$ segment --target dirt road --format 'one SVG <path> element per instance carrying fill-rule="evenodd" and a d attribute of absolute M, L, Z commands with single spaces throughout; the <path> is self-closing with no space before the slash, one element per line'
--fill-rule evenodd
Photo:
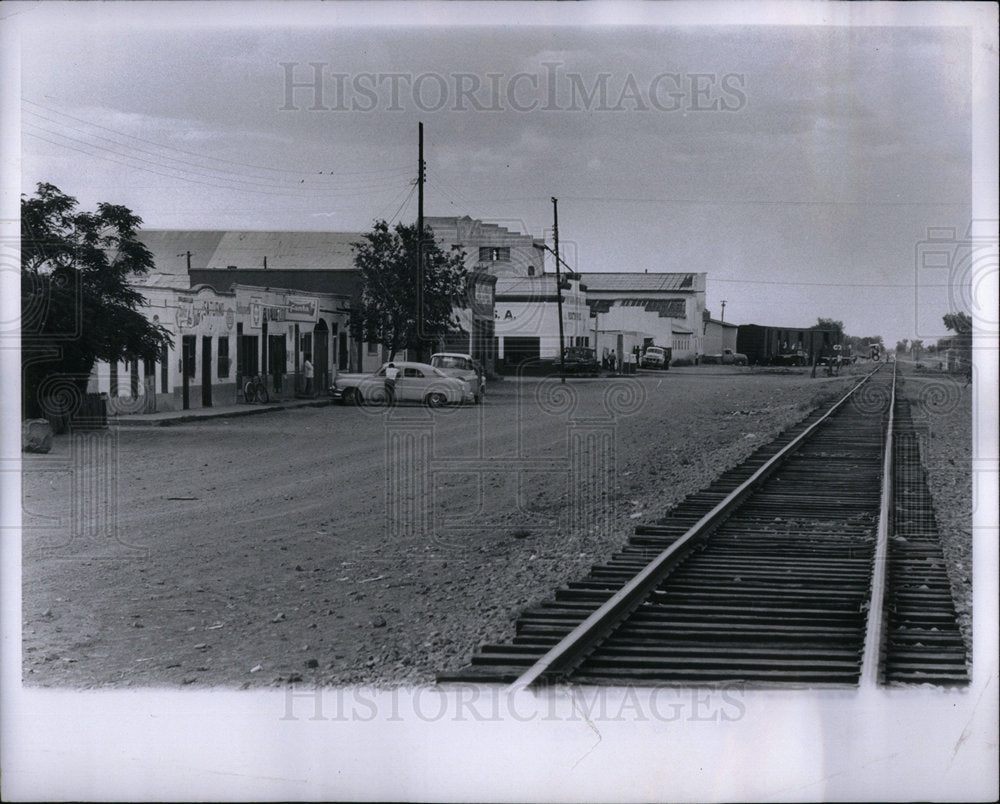
<path fill-rule="evenodd" d="M 812 379 L 805 373 L 764 374 L 716 366 L 633 378 L 493 383 L 485 406 L 443 410 L 326 407 L 157 428 L 127 428 L 79 437 L 57 436 L 52 454 L 24 456 L 23 641 L 25 682 L 84 687 L 214 685 L 239 688 L 296 682 L 405 684 L 432 680 L 436 672 L 461 666 L 479 641 L 506 639 L 515 614 L 620 547 L 635 524 L 652 520 L 806 413 L 818 399 L 847 386 L 850 378 Z"/>

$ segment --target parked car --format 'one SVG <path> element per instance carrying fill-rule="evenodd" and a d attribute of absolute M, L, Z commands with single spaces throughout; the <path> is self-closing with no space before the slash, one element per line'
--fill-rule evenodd
<path fill-rule="evenodd" d="M 596 358 L 596 352 L 593 348 L 578 346 L 564 347 L 563 354 L 563 362 L 566 374 L 581 376 L 599 376 L 600 370 L 600 365 Z"/>
<path fill-rule="evenodd" d="M 448 376 L 442 371 L 429 364 L 409 361 L 392 361 L 399 372 L 394 384 L 396 402 L 408 401 L 422 403 L 432 407 L 474 401 L 473 388 L 467 381 Z M 375 374 L 339 373 L 329 391 L 333 398 L 348 404 L 359 404 L 374 403 L 387 404 L 389 400 L 386 388 L 386 363 Z"/>
<path fill-rule="evenodd" d="M 480 365 L 468 354 L 443 352 L 432 354 L 431 359 L 431 365 L 447 375 L 453 377 L 467 381 L 473 387 L 474 401 L 478 404 L 485 400 L 486 386 L 485 376 Z"/>
<path fill-rule="evenodd" d="M 641 358 L 640 364 L 641 368 L 669 370 L 673 350 L 669 347 L 664 347 L 652 345 L 647 347 Z"/>
<path fill-rule="evenodd" d="M 722 353 L 711 355 L 704 355 L 702 359 L 703 363 L 746 365 L 748 364 L 748 359 L 746 355 L 741 353 L 735 352 L 731 349 L 724 349 Z"/>

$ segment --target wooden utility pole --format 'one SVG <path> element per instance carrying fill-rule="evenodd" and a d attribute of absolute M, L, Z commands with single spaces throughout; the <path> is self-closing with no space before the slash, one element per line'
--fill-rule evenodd
<path fill-rule="evenodd" d="M 423 358 L 423 294 L 424 266 L 423 259 L 424 237 L 424 166 L 423 149 L 424 139 L 422 122 L 418 122 L 418 210 L 417 233 L 418 240 L 417 249 L 417 290 L 416 295 L 418 340 L 420 344 L 418 358 Z"/>
<path fill-rule="evenodd" d="M 557 198 L 552 197 L 554 220 L 554 236 L 557 291 L 558 324 L 559 332 L 559 347 L 560 369 L 561 381 L 565 383 L 565 365 L 563 319 L 562 308 L 561 283 L 560 262 L 558 231 L 558 219 Z"/>
<path fill-rule="evenodd" d="M 725 308 L 727 303 L 727 301 L 722 299 L 721 304 L 721 320 L 720 318 L 721 323 L 724 323 Z"/>

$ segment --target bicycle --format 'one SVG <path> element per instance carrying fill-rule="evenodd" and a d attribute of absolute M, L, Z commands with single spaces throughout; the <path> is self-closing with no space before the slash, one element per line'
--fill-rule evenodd
<path fill-rule="evenodd" d="M 258 374 L 246 382 L 243 389 L 246 402 L 251 404 L 255 402 L 266 403 L 269 401 L 269 396 L 263 376 Z"/>

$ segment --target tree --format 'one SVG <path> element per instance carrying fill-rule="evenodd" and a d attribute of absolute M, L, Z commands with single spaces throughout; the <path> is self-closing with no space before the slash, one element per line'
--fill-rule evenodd
<path fill-rule="evenodd" d="M 943 321 L 946 328 L 957 334 L 939 340 L 939 349 L 944 348 L 954 351 L 958 359 L 958 367 L 971 371 L 972 359 L 972 320 L 970 316 L 962 312 L 944 314 Z"/>
<path fill-rule="evenodd" d="M 837 320 L 819 317 L 817 323 L 809 328 L 815 330 L 835 330 L 842 334 L 844 330 L 844 326 L 843 322 Z"/>
<path fill-rule="evenodd" d="M 21 310 L 23 405 L 25 416 L 33 417 L 47 412 L 46 399 L 57 393 L 63 397 L 60 407 L 68 413 L 84 398 L 93 366 L 98 360 L 115 361 L 132 358 L 157 359 L 163 345 L 172 343 L 168 330 L 147 320 L 140 310 L 147 302 L 131 283 L 154 267 L 151 253 L 135 238 L 142 220 L 124 206 L 100 202 L 96 212 L 77 211 L 78 202 L 51 184 L 39 183 L 35 196 L 21 199 Z"/>
<path fill-rule="evenodd" d="M 906 353 L 909 349 L 909 339 L 904 338 L 896 343 L 895 352 L 898 354 Z"/>
<path fill-rule="evenodd" d="M 958 312 L 956 313 L 949 313 L 943 316 L 943 322 L 946 328 L 957 333 L 958 336 L 968 336 L 971 344 L 972 324 L 972 319 L 966 312 Z"/>
<path fill-rule="evenodd" d="M 443 252 L 436 243 L 430 228 L 424 227 L 423 271 L 418 270 L 418 227 L 399 224 L 392 231 L 384 220 L 376 221 L 372 231 L 363 235 L 364 240 L 353 244 L 355 251 L 354 263 L 361 273 L 361 299 L 352 305 L 350 325 L 355 340 L 382 344 L 387 360 L 407 348 L 423 352 L 443 335 L 457 331 L 458 323 L 454 313 L 455 305 L 465 305 L 467 275 L 464 252 L 455 246 L 450 253 Z"/>

